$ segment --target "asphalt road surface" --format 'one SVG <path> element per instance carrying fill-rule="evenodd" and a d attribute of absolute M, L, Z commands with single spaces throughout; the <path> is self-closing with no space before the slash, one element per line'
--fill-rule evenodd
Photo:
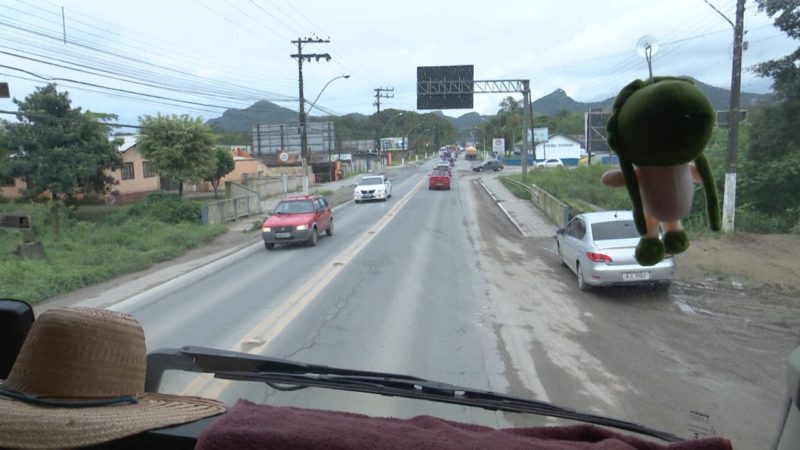
<path fill-rule="evenodd" d="M 780 368 L 757 367 L 738 357 L 737 343 L 720 336 L 712 318 L 689 314 L 681 306 L 682 296 L 691 295 L 678 287 L 667 293 L 644 289 L 579 292 L 573 274 L 558 265 L 551 230 L 544 230 L 536 237 L 523 239 L 476 180 L 495 175 L 470 173 L 468 162 L 458 160 L 451 191 L 428 191 L 426 181 L 432 161 L 420 169 L 395 172 L 393 197 L 385 202 L 347 203 L 334 210 L 335 236 L 321 238 L 316 247 L 295 246 L 266 251 L 261 242 L 183 281 L 158 288 L 114 307 L 132 314 L 144 325 L 149 350 L 187 345 L 210 346 L 345 368 L 402 373 L 466 386 L 544 400 L 586 411 L 639 422 L 684 436 L 722 433 L 741 448 L 765 448 L 776 426 L 781 389 L 759 386 L 759 377 L 775 377 Z M 236 383 L 176 374 L 165 379 L 163 391 L 214 397 L 232 404 L 238 397 L 273 404 L 344 410 L 375 415 L 406 417 L 424 414 L 495 426 L 552 424 L 555 420 L 431 403 L 315 389 L 284 393 L 258 383 Z"/>

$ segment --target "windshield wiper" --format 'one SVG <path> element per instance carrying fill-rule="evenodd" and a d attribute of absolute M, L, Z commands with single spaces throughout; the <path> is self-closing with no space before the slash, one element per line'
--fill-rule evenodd
<path fill-rule="evenodd" d="M 157 392 L 164 371 L 177 369 L 195 372 L 213 373 L 215 378 L 242 381 L 258 381 L 263 382 L 278 390 L 294 390 L 314 387 L 402 397 L 477 407 L 490 410 L 540 415 L 579 421 L 628 431 L 661 439 L 668 442 L 683 441 L 681 437 L 631 422 L 583 412 L 545 402 L 463 387 L 406 375 L 335 368 L 249 354 L 199 347 L 184 347 L 180 350 L 174 349 L 161 350 L 148 356 L 146 392 Z"/>

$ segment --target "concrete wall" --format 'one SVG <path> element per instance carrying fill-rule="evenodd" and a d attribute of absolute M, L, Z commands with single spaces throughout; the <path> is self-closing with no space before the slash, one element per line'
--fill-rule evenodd
<path fill-rule="evenodd" d="M 261 199 L 256 191 L 238 183 L 230 182 L 226 182 L 225 187 L 226 199 L 212 202 L 206 204 L 201 207 L 201 222 L 205 225 L 221 224 L 227 221 L 236 220 L 240 218 L 260 214 L 264 209 Z"/>
<path fill-rule="evenodd" d="M 569 206 L 559 200 L 547 192 L 537 186 L 533 185 L 531 188 L 531 201 L 552 220 L 557 224 L 562 227 L 570 220 Z"/>
<path fill-rule="evenodd" d="M 257 178 L 253 178 L 246 180 L 245 185 L 256 192 L 262 199 L 278 196 L 290 192 L 295 192 L 302 189 L 302 178 L 298 175 L 287 175 L 284 182 L 284 177 L 280 176 L 274 176 Z"/>
<path fill-rule="evenodd" d="M 261 213 L 262 208 L 257 195 L 253 194 L 212 202 L 201 206 L 201 222 L 205 225 L 221 224 L 227 221 L 236 220 L 242 217 L 250 216 Z"/>

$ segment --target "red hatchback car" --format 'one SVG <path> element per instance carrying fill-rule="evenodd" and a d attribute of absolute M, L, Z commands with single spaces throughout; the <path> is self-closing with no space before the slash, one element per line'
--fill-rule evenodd
<path fill-rule="evenodd" d="M 325 198 L 318 196 L 298 196 L 284 199 L 276 206 L 271 216 L 266 219 L 262 226 L 262 236 L 266 249 L 270 250 L 274 248 L 275 244 L 305 242 L 312 246 L 316 245 L 318 236 L 324 231 L 329 236 L 333 236 L 333 217 L 331 208 Z"/>

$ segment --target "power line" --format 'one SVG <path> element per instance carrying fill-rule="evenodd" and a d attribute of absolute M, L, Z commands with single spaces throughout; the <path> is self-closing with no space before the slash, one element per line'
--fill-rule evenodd
<path fill-rule="evenodd" d="M 17 71 L 23 72 L 46 81 L 63 81 L 87 86 L 119 92 L 146 97 L 184 103 L 191 105 L 202 106 L 226 109 L 231 109 L 229 106 L 210 104 L 172 98 L 151 94 L 147 94 L 120 88 L 115 88 L 82 81 L 58 77 L 46 77 L 26 70 L 11 66 L 4 65 L 0 65 L 0 67 Z"/>
<path fill-rule="evenodd" d="M 81 24 L 93 29 L 101 31 L 102 35 L 89 32 L 73 26 L 71 28 L 80 32 L 97 38 L 104 42 L 117 42 L 117 40 L 109 39 L 109 34 L 120 37 L 123 45 L 131 48 L 138 52 L 150 55 L 158 55 L 171 60 L 178 60 L 189 61 L 186 56 L 196 55 L 190 62 L 203 61 L 209 61 L 211 58 L 207 55 L 179 46 L 175 48 L 167 48 L 161 45 L 163 39 L 150 37 L 150 41 L 138 39 L 136 37 L 149 36 L 143 33 L 141 29 L 134 30 L 118 25 L 114 25 L 117 29 L 133 31 L 128 35 L 120 34 L 117 30 L 98 26 L 94 24 L 85 22 L 71 16 L 69 22 Z M 30 7 L 38 9 L 52 15 L 59 17 L 61 15 L 36 5 L 29 4 L 23 0 L 17 0 L 17 1 Z M 66 10 L 72 14 L 86 17 L 96 22 L 107 22 L 74 10 Z M 140 43 L 146 47 L 141 47 L 129 44 L 128 41 Z M 42 20 L 48 20 L 28 12 L 27 14 Z M 247 79 L 246 82 L 251 83 L 252 79 Z M 154 51 L 160 48 L 163 52 Z M 238 74 L 232 77 L 238 79 Z M 61 25 L 53 21 L 48 22 Z M 48 0 L 44 0 L 51 4 L 53 3 Z M 244 81 L 245 79 L 239 78 Z"/>
<path fill-rule="evenodd" d="M 161 85 L 124 78 L 120 76 L 102 75 L 103 77 L 129 83 L 187 94 L 200 95 L 204 95 L 232 100 L 248 101 L 254 101 L 253 97 L 223 95 L 210 93 L 200 93 L 196 91 L 171 88 Z M 88 74 L 102 76 L 92 71 L 92 70 L 106 73 L 120 75 L 113 72 L 69 62 L 68 63 L 79 67 L 72 67 L 43 60 L 24 56 L 13 53 L 0 50 L 0 54 L 3 54 L 26 60 Z M 60 59 L 50 58 L 62 62 L 68 62 Z M 85 70 L 81 68 L 92 69 L 90 70 Z"/>
<path fill-rule="evenodd" d="M 76 121 L 81 120 L 77 118 L 63 117 L 59 117 L 50 115 L 45 112 L 40 113 L 29 111 L 22 112 L 18 111 L 17 112 L 4 110 L 0 110 L 0 114 L 9 115 L 20 116 L 38 116 L 43 118 L 47 118 L 51 120 L 68 121 Z M 117 123 L 107 122 L 99 122 L 100 124 L 111 127 L 122 128 L 133 128 L 138 129 L 142 126 L 134 125 L 130 125 Z"/>
<path fill-rule="evenodd" d="M 239 28 L 268 43 L 278 49 L 283 49 L 282 45 L 276 41 L 271 40 L 266 38 L 258 33 L 256 33 L 233 20 L 229 18 L 223 14 L 211 8 L 203 3 L 199 0 L 196 0 L 196 3 L 220 17 L 234 25 Z"/>
<path fill-rule="evenodd" d="M 197 79 L 204 79 L 191 73 L 156 64 L 143 60 L 127 56 L 114 53 L 100 48 L 94 47 L 90 45 L 73 42 L 71 42 L 72 45 L 115 57 L 149 66 L 155 67 Z M 15 29 L 52 40 L 59 40 L 56 36 L 56 38 L 49 34 L 28 29 L 4 22 L 0 21 L 0 26 L 4 26 Z M 240 89 L 247 89 L 240 86 L 229 83 L 221 82 L 217 82 L 217 83 L 231 86 Z"/>

